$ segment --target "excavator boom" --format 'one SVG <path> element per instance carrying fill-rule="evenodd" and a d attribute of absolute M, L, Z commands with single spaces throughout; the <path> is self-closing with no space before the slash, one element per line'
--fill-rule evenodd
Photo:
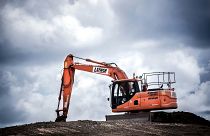
<path fill-rule="evenodd" d="M 123 71 L 115 64 L 115 66 L 111 66 L 115 63 L 109 63 L 100 62 L 89 59 L 85 59 L 78 57 L 76 57 L 71 54 L 67 56 L 64 62 L 64 67 L 62 79 L 61 84 L 60 91 L 58 99 L 58 105 L 56 110 L 57 116 L 56 121 L 66 121 L 67 116 L 69 108 L 70 101 L 72 90 L 73 85 L 74 81 L 74 76 L 75 70 L 79 70 L 93 73 L 111 77 L 112 78 L 115 80 L 123 79 L 127 79 L 128 78 L 124 71 Z M 75 63 L 73 59 L 74 57 L 80 59 L 93 63 L 93 65 L 83 64 L 76 62 Z M 63 106 L 61 110 L 60 108 L 60 102 L 63 97 Z M 60 115 L 60 113 L 61 112 L 64 114 Z"/>

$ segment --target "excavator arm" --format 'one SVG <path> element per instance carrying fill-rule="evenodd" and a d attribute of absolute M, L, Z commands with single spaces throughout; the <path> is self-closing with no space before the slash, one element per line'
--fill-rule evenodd
<path fill-rule="evenodd" d="M 75 70 L 79 70 L 87 72 L 89 72 L 106 76 L 108 76 L 114 79 L 114 80 L 127 79 L 129 79 L 128 78 L 124 71 L 119 68 L 116 64 L 112 63 L 110 63 L 100 62 L 88 59 L 81 58 L 74 56 L 71 54 L 67 56 L 64 62 L 64 66 L 63 75 L 61 80 L 61 84 L 60 91 L 58 99 L 58 105 L 56 110 L 57 116 L 56 120 L 54 121 L 66 121 L 67 116 L 69 108 L 70 101 L 72 90 L 73 85 L 74 81 L 74 76 Z M 93 64 L 91 65 L 87 64 L 83 64 L 76 62 L 74 62 L 73 58 L 76 58 L 84 60 L 87 62 L 89 62 Z M 63 105 L 60 110 L 60 102 L 62 98 L 63 104 Z"/>

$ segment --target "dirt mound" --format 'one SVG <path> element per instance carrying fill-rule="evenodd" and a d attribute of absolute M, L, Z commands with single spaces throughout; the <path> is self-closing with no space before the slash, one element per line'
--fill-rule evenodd
<path fill-rule="evenodd" d="M 107 135 L 137 135 L 147 136 L 150 135 L 156 135 L 160 136 L 164 135 L 195 135 L 210 136 L 210 127 L 208 123 L 202 118 L 190 113 L 182 112 L 167 113 L 163 112 L 157 112 L 153 119 L 156 122 L 143 121 L 138 119 L 128 120 L 124 120 L 102 121 L 91 121 L 87 120 L 81 121 L 59 122 L 43 122 L 18 126 L 9 127 L 0 129 L 0 136 L 9 135 L 19 135 L 23 136 L 34 135 L 102 135 L 100 136 Z M 164 122 L 166 123 L 159 123 Z"/>
<path fill-rule="evenodd" d="M 181 111 L 183 112 L 169 112 L 171 113 L 165 112 L 156 112 L 152 113 L 152 122 L 156 122 L 169 123 L 174 123 L 191 124 L 197 124 L 210 126 L 210 121 L 207 120 L 201 117 L 189 112 L 185 112 Z"/>

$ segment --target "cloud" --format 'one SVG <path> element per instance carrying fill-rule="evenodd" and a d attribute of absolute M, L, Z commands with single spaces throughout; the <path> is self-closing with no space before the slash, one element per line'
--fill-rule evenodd
<path fill-rule="evenodd" d="M 14 80 L 15 80 L 11 73 L 7 72 L 2 72 L 1 70 L 0 75 L 1 79 L 0 86 L 0 95 L 1 93 L 0 100 L 1 104 L 0 109 L 2 112 L 0 114 L 0 121 L 2 124 L 6 123 L 10 123 L 17 122 L 23 119 L 24 119 L 24 114 L 21 114 L 21 111 L 17 109 L 15 105 L 14 106 L 15 101 L 11 93 L 9 86 L 13 85 L 10 83 Z M 17 117 L 13 115 L 15 114 L 13 113 L 17 114 L 21 115 Z M 9 98 L 9 102 L 8 100 Z M 11 103 L 13 104 L 10 104 Z"/>
<path fill-rule="evenodd" d="M 45 49 L 49 48 L 54 45 L 53 49 L 65 48 L 69 47 L 69 44 L 74 47 L 78 47 L 88 45 L 95 43 L 100 40 L 103 34 L 103 30 L 99 27 L 91 26 L 83 26 L 77 18 L 72 15 L 57 15 L 50 19 L 43 19 L 39 17 L 35 17 L 30 14 L 21 8 L 15 8 L 11 6 L 7 6 L 3 11 L 3 22 L 5 25 L 5 37 L 7 37 L 11 44 L 15 48 L 21 49 L 25 49 L 31 51 L 39 52 L 40 49 Z M 35 41 L 32 44 L 31 41 Z M 54 46 L 59 45 L 60 46 Z"/>
<path fill-rule="evenodd" d="M 188 35 L 192 42 L 190 44 L 193 46 L 200 48 L 209 48 L 210 46 L 209 44 L 210 40 L 209 41 L 210 35 L 210 26 L 208 25 L 210 22 L 210 12 L 209 5 L 210 7 L 210 2 L 209 0 L 205 1 L 199 1 L 199 2 L 195 0 L 191 1 L 190 0 L 183 1 L 181 1 L 175 2 L 175 6 L 177 10 L 175 12 L 176 14 L 180 19 L 183 23 L 184 27 L 186 30 Z"/>
<path fill-rule="evenodd" d="M 140 1 L 136 0 L 131 2 L 127 1 L 116 2 L 112 2 L 112 6 L 120 23 L 119 25 L 121 29 L 119 29 L 119 34 L 127 34 L 127 39 L 133 40 L 140 39 L 168 39 L 172 40 L 176 39 L 179 42 L 185 43 L 188 46 L 193 46 L 198 48 L 209 47 L 210 28 L 208 24 L 209 24 L 210 20 L 209 16 L 209 8 L 210 2 L 209 0 L 205 1 L 199 1 L 194 0 L 192 1 L 188 0 L 184 1 L 184 2 L 180 0 L 176 1 L 169 1 L 165 0 L 157 1 Z"/>
<path fill-rule="evenodd" d="M 14 122 L 19 123 L 33 122 L 42 121 L 47 121 L 52 120 L 55 116 L 54 111 L 56 106 L 51 103 L 56 103 L 57 97 L 57 89 L 59 89 L 59 84 L 54 84 L 60 81 L 58 77 L 59 74 L 57 70 L 58 66 L 46 65 L 45 68 L 37 66 L 38 67 L 27 67 L 19 69 L 18 68 L 14 69 L 9 69 L 6 71 L 1 71 L 1 97 L 0 95 L 1 104 L 0 109 L 5 112 L 1 112 L 0 121 L 0 126 L 8 124 L 13 124 Z M 47 108 L 49 111 L 43 113 Z M 54 86 L 50 86 L 49 83 L 53 85 Z M 55 74 L 51 74 L 52 71 Z"/>
<path fill-rule="evenodd" d="M 204 82 L 199 85 L 197 90 L 193 93 L 186 95 L 186 97 L 185 98 L 180 100 L 180 109 L 187 111 L 190 111 L 195 113 L 200 114 L 207 118 L 208 119 L 210 119 L 210 117 L 208 111 L 209 111 L 208 109 L 210 108 L 209 103 L 210 102 L 209 99 L 210 92 L 209 89 L 210 85 L 210 81 L 206 81 L 208 82 Z"/>
<path fill-rule="evenodd" d="M 72 115 L 67 118 L 70 120 L 79 120 L 86 119 L 101 120 L 105 120 L 105 115 L 110 114 L 111 114 L 110 105 L 106 98 L 108 98 L 110 93 L 109 88 L 110 80 L 108 77 L 104 77 L 100 75 L 96 75 L 94 74 L 77 71 L 76 70 L 75 80 L 74 89 L 72 93 L 72 97 L 70 106 L 70 110 L 69 114 Z"/>
<path fill-rule="evenodd" d="M 70 4 L 66 1 L 57 2 L 55 1 L 51 2 L 45 1 L 24 1 L 26 2 L 20 1 L 22 2 L 7 2 L 1 10 L 0 14 L 1 22 L 0 28 L 1 32 L 0 44 L 1 52 L 1 62 L 16 61 L 20 59 L 24 62 L 28 62 L 29 58 L 32 61 L 38 60 L 39 61 L 50 61 L 49 57 L 50 58 L 56 59 L 59 55 L 61 59 L 66 55 L 71 52 L 81 52 L 86 53 L 87 50 L 91 50 L 91 48 L 95 48 L 103 42 L 106 38 L 107 34 L 103 27 L 112 28 L 114 23 L 110 22 L 108 25 L 104 25 L 103 20 L 104 18 L 108 21 L 113 19 L 113 14 L 107 2 L 96 2 L 97 6 L 96 4 L 90 4 L 94 2 L 88 2 L 77 4 L 77 2 Z M 103 10 L 100 13 L 101 17 L 96 21 L 94 15 L 90 15 L 93 13 L 98 16 L 99 16 L 98 12 L 95 13 L 100 5 Z M 87 11 L 85 15 L 81 14 L 80 9 Z M 88 4 L 91 8 L 87 7 Z M 101 19 L 102 15 L 103 19 Z"/>

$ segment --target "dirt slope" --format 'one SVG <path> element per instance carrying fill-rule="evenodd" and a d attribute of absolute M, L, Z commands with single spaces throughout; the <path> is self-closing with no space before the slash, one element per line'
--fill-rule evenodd
<path fill-rule="evenodd" d="M 124 135 L 122 136 L 131 135 L 138 135 L 147 136 L 152 135 L 156 136 L 169 135 L 171 136 L 176 135 L 198 135 L 209 136 L 210 134 L 210 127 L 208 126 L 198 125 L 188 124 L 160 123 L 140 122 L 137 120 L 121 120 L 119 121 L 76 121 L 68 122 L 64 123 L 64 122 L 60 123 L 56 122 L 38 123 L 20 126 L 14 127 L 5 128 L 0 130 L 0 135 L 26 135 L 24 136 L 33 135 L 102 135 L 100 136 L 107 135 Z"/>
<path fill-rule="evenodd" d="M 164 119 L 157 118 L 153 121 L 159 121 L 157 122 L 153 122 L 145 121 L 143 122 L 138 119 L 128 120 L 103 121 L 87 121 L 89 120 L 81 121 L 59 122 L 43 122 L 18 126 L 9 127 L 0 129 L 0 136 L 9 135 L 17 135 L 21 136 L 36 135 L 91 135 L 98 135 L 105 136 L 103 135 L 120 136 L 135 135 L 148 136 L 152 135 L 157 136 L 164 136 L 183 135 L 196 136 L 200 135 L 205 136 L 210 136 L 210 126 L 208 121 L 200 117 L 190 113 L 179 112 L 165 115 L 163 115 L 167 113 L 159 113 L 158 117 L 164 116 Z M 169 120 L 174 120 L 169 123 L 166 123 Z M 165 123 L 159 123 L 164 121 Z"/>

